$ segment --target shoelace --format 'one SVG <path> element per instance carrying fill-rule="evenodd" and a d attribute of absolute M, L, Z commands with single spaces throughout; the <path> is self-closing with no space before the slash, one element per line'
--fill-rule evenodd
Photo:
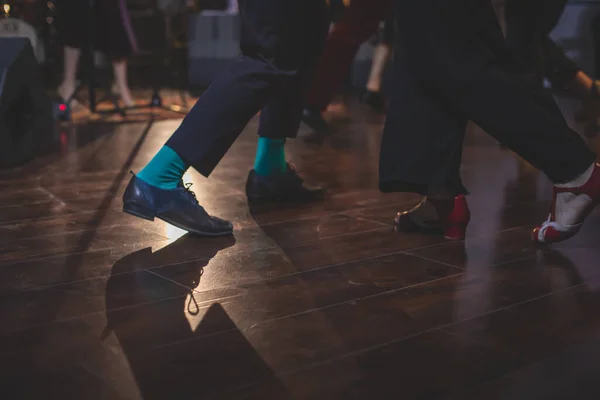
<path fill-rule="evenodd" d="M 198 200 L 194 191 L 191 190 L 193 183 L 189 182 L 184 184 L 184 188 L 193 198 L 197 205 L 198 204 L 199 204 Z"/>

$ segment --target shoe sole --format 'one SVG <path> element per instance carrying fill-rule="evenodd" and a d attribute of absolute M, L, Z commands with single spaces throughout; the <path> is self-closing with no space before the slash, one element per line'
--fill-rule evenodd
<path fill-rule="evenodd" d="M 185 231 L 197 235 L 207 237 L 215 237 L 228 236 L 233 234 L 233 230 L 229 231 L 221 232 L 217 233 L 211 232 L 206 232 L 195 230 L 191 230 L 183 227 L 175 223 L 163 218 L 154 216 L 146 210 L 144 210 L 139 207 L 135 205 L 124 205 L 122 211 L 133 216 L 150 221 L 155 221 L 156 217 L 157 218 L 167 223 Z"/>

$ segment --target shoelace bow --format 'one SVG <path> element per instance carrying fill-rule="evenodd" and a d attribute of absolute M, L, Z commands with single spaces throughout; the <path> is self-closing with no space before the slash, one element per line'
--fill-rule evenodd
<path fill-rule="evenodd" d="M 197 197 L 194 191 L 191 190 L 193 183 L 189 182 L 188 183 L 184 183 L 184 187 L 187 192 L 191 195 L 196 203 L 197 204 L 199 204 Z"/>

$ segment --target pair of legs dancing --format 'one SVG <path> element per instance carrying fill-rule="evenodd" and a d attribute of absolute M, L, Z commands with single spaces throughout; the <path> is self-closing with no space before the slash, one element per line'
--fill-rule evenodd
<path fill-rule="evenodd" d="M 465 192 L 459 174 L 462 144 L 466 122 L 470 119 L 544 173 L 555 183 L 555 198 L 549 220 L 534 230 L 534 240 L 547 243 L 563 240 L 575 234 L 586 216 L 600 201 L 600 168 L 595 162 L 595 155 L 577 134 L 568 127 L 552 97 L 529 79 L 520 77 L 505 42 L 489 0 L 430 1 L 396 0 L 399 33 L 396 45 L 395 85 L 383 139 L 380 166 L 380 186 L 383 191 L 413 191 L 431 197 L 438 211 L 441 227 L 448 237 L 460 238 L 468 221 L 466 210 L 456 206 L 455 198 Z M 208 215 L 180 179 L 189 165 L 207 177 L 252 116 L 262 108 L 260 134 L 267 139 L 282 139 L 296 132 L 302 107 L 301 84 L 309 72 L 326 31 L 326 20 L 321 34 L 321 16 L 326 14 L 321 0 L 239 0 L 243 27 L 242 57 L 234 61 L 230 69 L 213 83 L 160 152 L 141 173 L 141 177 L 132 179 L 124 195 L 124 211 L 148 219 L 161 218 L 191 232 L 207 235 L 219 235 L 232 233 L 231 223 Z M 281 199 L 287 196 L 312 198 L 316 192 L 304 187 L 295 174 L 288 171 L 262 178 L 251 172 L 247 188 L 249 200 Z"/>
<path fill-rule="evenodd" d="M 259 145 L 255 166 L 248 176 L 246 191 L 249 202 L 254 203 L 270 201 L 303 201 L 323 197 L 323 189 L 305 185 L 293 168 L 285 162 L 284 147 L 285 139 L 296 135 L 300 123 L 304 90 L 326 37 L 329 24 L 327 6 L 323 0 L 238 0 L 242 25 L 241 48 L 243 55 L 232 61 L 228 69 L 221 74 L 200 98 L 162 149 L 138 175 L 133 177 L 123 196 L 125 212 L 150 220 L 159 218 L 190 232 L 202 235 L 214 236 L 232 234 L 232 223 L 209 215 L 198 203 L 194 194 L 182 182 L 182 177 L 188 167 L 193 167 L 204 176 L 208 177 L 251 118 L 261 111 L 259 127 Z"/>
<path fill-rule="evenodd" d="M 462 239 L 469 217 L 459 172 L 466 122 L 471 120 L 535 167 L 544 172 L 555 185 L 555 197 L 549 219 L 534 230 L 533 239 L 538 242 L 549 243 L 563 240 L 575 234 L 586 216 L 600 201 L 600 169 L 595 162 L 596 156 L 576 133 L 568 127 L 553 98 L 521 69 L 507 46 L 489 0 L 471 0 L 422 2 L 411 0 L 395 0 L 398 34 L 393 68 L 395 80 L 382 142 L 380 166 L 380 189 L 385 192 L 400 191 L 416 192 L 428 197 L 439 218 L 437 225 L 425 226 L 419 223 L 417 209 L 397 215 L 398 229 L 432 228 L 439 229 L 449 238 Z"/>

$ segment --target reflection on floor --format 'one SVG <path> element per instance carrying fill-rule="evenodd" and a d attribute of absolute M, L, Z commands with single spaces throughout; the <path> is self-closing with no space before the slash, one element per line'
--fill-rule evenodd
<path fill-rule="evenodd" d="M 395 234 L 390 226 L 395 212 L 416 202 L 414 195 L 384 195 L 377 191 L 377 165 L 382 119 L 355 104 L 332 115 L 340 118 L 338 134 L 320 143 L 302 138 L 289 144 L 289 156 L 306 177 L 329 186 L 329 196 L 323 203 L 248 210 L 242 188 L 254 154 L 256 121 L 252 123 L 208 181 L 191 171 L 187 174 L 201 202 L 211 212 L 236 223 L 235 238 L 205 239 L 190 237 L 161 222 L 150 223 L 120 213 L 120 197 L 131 171 L 140 170 L 178 124 L 177 120 L 121 125 L 90 125 L 58 130 L 56 152 L 20 168 L 0 172 L 0 327 L 1 391 L 6 399 L 364 399 L 461 398 L 484 399 L 599 398 L 600 350 L 600 213 L 593 216 L 576 239 L 549 249 L 535 248 L 528 240 L 531 226 L 547 215 L 550 187 L 547 179 L 473 127 L 468 134 L 462 174 L 471 193 L 472 223 L 465 243 L 450 243 L 434 237 Z"/>

